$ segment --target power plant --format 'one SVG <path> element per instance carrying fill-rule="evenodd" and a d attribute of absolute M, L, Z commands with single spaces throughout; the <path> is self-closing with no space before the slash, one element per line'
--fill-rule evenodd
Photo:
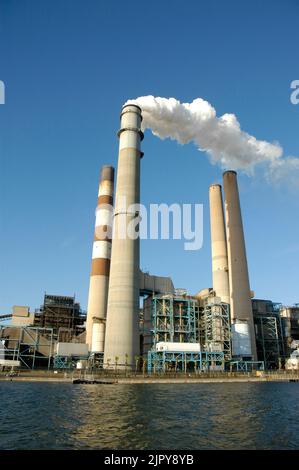
<path fill-rule="evenodd" d="M 11 319 L 11 325 L 0 325 L 0 366 L 25 366 L 32 369 L 36 363 L 59 369 L 74 368 L 79 364 L 97 369 L 142 370 L 164 373 L 171 371 L 197 372 L 212 371 L 250 371 L 281 368 L 298 364 L 299 334 L 299 304 L 289 307 L 263 299 L 255 299 L 250 286 L 244 233 L 236 171 L 225 171 L 223 175 L 223 191 L 220 184 L 211 184 L 209 190 L 211 246 L 212 287 L 202 288 L 191 296 L 185 289 L 175 288 L 171 278 L 151 275 L 140 270 L 140 241 L 139 237 L 140 213 L 140 175 L 143 133 L 141 129 L 142 109 L 135 104 L 125 104 L 122 109 L 120 118 L 119 145 L 116 186 L 114 195 L 114 168 L 108 165 L 102 166 L 99 184 L 87 309 L 86 315 L 74 298 L 45 295 L 44 304 L 39 310 L 31 314 L 27 306 L 15 306 L 12 314 L 2 315 L 0 320 Z"/>

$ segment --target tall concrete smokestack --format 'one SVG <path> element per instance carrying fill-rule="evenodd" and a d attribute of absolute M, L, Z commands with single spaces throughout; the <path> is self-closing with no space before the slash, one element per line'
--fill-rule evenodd
<path fill-rule="evenodd" d="M 226 229 L 227 233 L 228 265 L 229 269 L 230 303 L 231 319 L 233 323 L 239 320 L 246 320 L 249 330 L 252 358 L 257 361 L 256 346 L 251 297 L 245 243 L 242 220 L 236 171 L 226 171 L 223 175 L 225 198 Z"/>
<path fill-rule="evenodd" d="M 101 170 L 96 217 L 94 238 L 92 256 L 92 262 L 89 291 L 87 312 L 86 335 L 86 342 L 89 346 L 89 350 L 93 352 L 104 352 L 104 339 L 105 323 L 107 307 L 108 291 L 110 265 L 112 228 L 113 197 L 114 175 L 114 168 L 111 166 L 103 166 Z"/>
<path fill-rule="evenodd" d="M 138 208 L 129 207 L 140 203 L 140 159 L 143 155 L 140 149 L 140 141 L 144 138 L 140 128 L 142 119 L 141 110 L 137 105 L 129 104 L 122 108 L 119 136 L 119 150 L 113 235 L 107 315 L 104 360 L 105 365 L 117 363 L 121 367 L 127 366 L 132 367 L 134 363 L 134 356 L 139 354 L 139 250 L 139 237 L 133 237 L 128 234 L 128 229 L 137 224 L 139 215 Z"/>
<path fill-rule="evenodd" d="M 221 184 L 212 184 L 209 189 L 210 213 L 211 240 L 212 262 L 213 289 L 218 297 L 220 297 L 222 302 L 230 303 L 229 281 L 227 248 L 224 217 Z"/>

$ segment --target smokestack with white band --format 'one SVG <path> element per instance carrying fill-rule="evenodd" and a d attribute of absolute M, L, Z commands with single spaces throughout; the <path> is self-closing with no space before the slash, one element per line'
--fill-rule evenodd
<path fill-rule="evenodd" d="M 226 240 L 224 216 L 221 184 L 212 184 L 209 189 L 210 211 L 211 242 L 212 262 L 213 289 L 218 297 L 220 297 L 222 302 L 230 304 L 228 266 L 227 245 Z"/>
<path fill-rule="evenodd" d="M 91 270 L 87 313 L 86 336 L 86 342 L 89 346 L 90 352 L 104 352 L 104 345 L 105 323 L 107 307 L 111 249 L 112 223 L 113 202 L 114 168 L 111 166 L 103 166 L 101 170 L 96 217 L 95 230 L 92 255 L 92 266 Z"/>
<path fill-rule="evenodd" d="M 140 159 L 143 155 L 140 149 L 140 142 L 143 138 L 141 127 L 142 116 L 139 106 L 132 104 L 123 106 L 121 116 L 121 125 L 119 133 L 119 153 L 117 175 L 116 195 L 110 275 L 105 342 L 104 367 L 117 362 L 120 368 L 125 367 L 132 367 L 134 363 L 134 356 L 139 354 L 139 244 L 139 236 L 132 237 L 128 232 L 132 226 L 137 226 L 139 214 L 138 208 L 132 206 L 140 203 Z"/>
<path fill-rule="evenodd" d="M 242 220 L 236 171 L 226 171 L 223 175 L 225 198 L 226 228 L 227 234 L 228 263 L 229 271 L 230 299 L 230 305 L 231 319 L 232 323 L 245 320 L 248 325 L 251 347 L 251 354 L 254 360 L 257 360 L 256 346 L 251 297 L 246 251 Z"/>

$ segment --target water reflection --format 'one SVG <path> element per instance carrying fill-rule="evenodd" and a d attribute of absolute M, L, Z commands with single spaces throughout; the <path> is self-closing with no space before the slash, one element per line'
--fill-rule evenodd
<path fill-rule="evenodd" d="M 0 393 L 3 398 L 0 413 L 0 449 L 24 448 L 45 449 L 101 449 L 236 449 L 273 448 L 278 449 L 299 448 L 298 399 L 299 384 L 293 383 L 204 384 L 189 384 L 167 385 L 162 384 L 118 385 L 95 385 L 75 386 L 66 384 L 9 383 L 0 383 Z"/>

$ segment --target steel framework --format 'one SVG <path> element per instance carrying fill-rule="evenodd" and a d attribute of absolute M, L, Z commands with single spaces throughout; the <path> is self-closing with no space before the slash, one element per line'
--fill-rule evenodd
<path fill-rule="evenodd" d="M 93 353 L 89 356 L 88 361 L 88 365 L 90 369 L 103 369 L 103 365 L 104 353 L 100 352 L 102 353 Z"/>
<path fill-rule="evenodd" d="M 230 371 L 246 372 L 250 372 L 255 370 L 259 370 L 261 371 L 265 370 L 265 366 L 263 361 L 232 361 L 228 363 Z"/>
<path fill-rule="evenodd" d="M 53 332 L 58 341 L 66 342 L 71 341 L 72 338 L 78 334 L 78 327 L 82 326 L 86 317 L 81 310 L 79 303 L 75 301 L 75 297 L 44 294 L 44 302 L 40 309 L 35 310 L 35 317 L 34 324 L 36 327 L 53 328 Z"/>
<path fill-rule="evenodd" d="M 49 328 L 10 326 L 6 326 L 0 325 L 0 342 L 1 351 L 5 359 L 20 361 L 21 365 L 29 369 L 33 369 L 39 366 L 50 368 L 52 354 L 53 352 L 53 329 Z"/>
<path fill-rule="evenodd" d="M 204 351 L 223 351 L 226 362 L 231 359 L 231 341 L 230 318 L 229 305 L 224 303 L 209 303 L 203 309 L 199 321 L 200 341 Z"/>
<path fill-rule="evenodd" d="M 223 352 L 185 352 L 155 351 L 149 351 L 148 354 L 147 367 L 149 373 L 154 372 L 165 372 L 171 370 L 177 371 L 177 370 L 186 372 L 191 369 L 195 371 L 224 370 L 224 356 Z"/>
<path fill-rule="evenodd" d="M 199 342 L 199 337 L 197 327 L 197 323 L 198 309 L 196 300 L 186 297 L 160 296 L 153 296 L 151 304 L 151 321 L 152 347 L 155 347 L 156 343 L 163 341 L 166 342 Z"/>
<path fill-rule="evenodd" d="M 56 369 L 75 369 L 76 367 L 77 362 L 83 360 L 87 361 L 89 357 L 88 355 L 86 356 L 74 356 L 76 355 L 69 356 L 65 356 L 55 355 L 54 357 L 53 364 L 53 368 Z"/>
<path fill-rule="evenodd" d="M 256 327 L 256 340 L 258 355 L 264 362 L 267 369 L 280 367 L 280 358 L 284 356 L 284 344 L 282 334 L 281 320 L 279 316 L 275 315 L 257 315 L 254 319 Z"/>

